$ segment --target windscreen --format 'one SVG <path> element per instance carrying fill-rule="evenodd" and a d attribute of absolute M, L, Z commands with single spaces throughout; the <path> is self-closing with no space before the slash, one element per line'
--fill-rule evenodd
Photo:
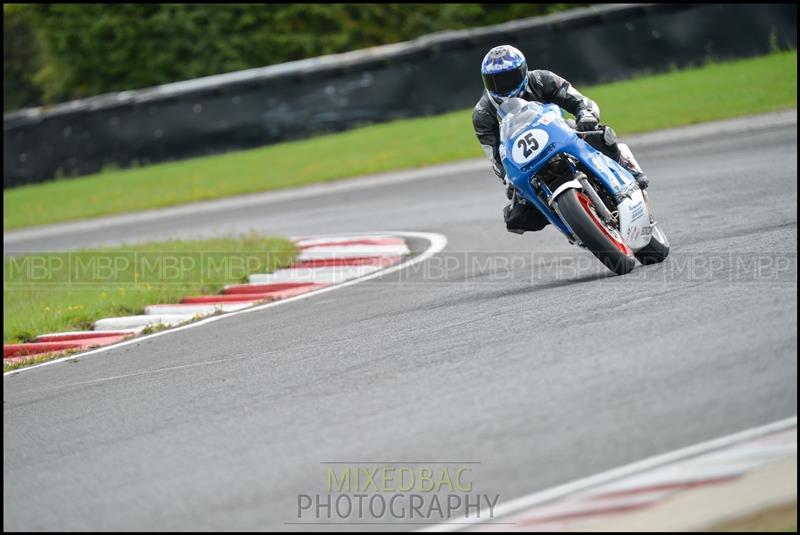
<path fill-rule="evenodd" d="M 538 102 L 528 102 L 518 98 L 509 99 L 500 106 L 498 110 L 499 115 L 503 117 L 500 126 L 500 137 L 502 143 L 536 120 L 541 115 L 543 108 Z"/>

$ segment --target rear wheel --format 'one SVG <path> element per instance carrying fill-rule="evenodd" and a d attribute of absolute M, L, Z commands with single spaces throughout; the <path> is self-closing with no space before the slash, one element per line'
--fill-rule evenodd
<path fill-rule="evenodd" d="M 659 263 L 666 259 L 670 250 L 670 244 L 665 234 L 660 227 L 654 220 L 652 207 L 650 203 L 649 196 L 646 190 L 642 190 L 642 194 L 650 214 L 651 214 L 652 230 L 651 240 L 648 245 L 636 252 L 637 259 L 644 265 Z"/>
<path fill-rule="evenodd" d="M 636 258 L 644 265 L 659 263 L 665 260 L 669 253 L 670 249 L 669 241 L 664 233 L 661 229 L 658 223 L 654 223 L 652 229 L 652 235 L 650 243 L 635 253 Z"/>
<path fill-rule="evenodd" d="M 633 252 L 624 241 L 617 230 L 608 226 L 600 219 L 589 197 L 580 190 L 568 189 L 559 196 L 556 202 L 560 215 L 581 241 L 606 267 L 620 275 L 628 273 L 635 267 L 636 259 Z"/>

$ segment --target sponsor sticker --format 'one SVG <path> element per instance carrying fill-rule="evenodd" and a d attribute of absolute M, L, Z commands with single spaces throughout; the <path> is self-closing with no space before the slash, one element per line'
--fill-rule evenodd
<path fill-rule="evenodd" d="M 550 124 L 551 122 L 557 118 L 556 116 L 553 112 L 549 112 L 545 114 L 537 121 L 537 124 L 546 125 Z"/>

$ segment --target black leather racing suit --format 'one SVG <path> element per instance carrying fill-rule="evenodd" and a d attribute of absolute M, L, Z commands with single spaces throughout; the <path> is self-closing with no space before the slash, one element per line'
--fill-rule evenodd
<path fill-rule="evenodd" d="M 519 97 L 529 101 L 535 101 L 545 103 L 554 103 L 576 116 L 587 112 L 593 114 L 599 121 L 600 111 L 595 102 L 579 93 L 567 80 L 548 70 L 534 70 L 528 72 L 528 85 Z M 499 124 L 496 112 L 497 106 L 485 90 L 475 107 L 472 116 L 475 133 L 487 156 L 492 162 L 496 174 L 502 179 L 505 175 L 499 153 Z M 583 138 L 595 148 L 615 160 L 619 160 L 620 153 L 615 140 L 610 144 L 605 143 L 602 134 L 587 136 Z M 602 125 L 597 128 L 606 130 Z"/>

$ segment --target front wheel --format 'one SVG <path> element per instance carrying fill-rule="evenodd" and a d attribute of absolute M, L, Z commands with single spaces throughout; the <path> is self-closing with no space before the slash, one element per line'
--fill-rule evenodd
<path fill-rule="evenodd" d="M 624 241 L 616 229 L 608 227 L 599 217 L 589 197 L 580 190 L 569 189 L 560 194 L 556 202 L 560 216 L 573 231 L 583 244 L 588 249 L 609 269 L 620 275 L 628 273 L 635 267 L 636 259 L 633 252 Z"/>

